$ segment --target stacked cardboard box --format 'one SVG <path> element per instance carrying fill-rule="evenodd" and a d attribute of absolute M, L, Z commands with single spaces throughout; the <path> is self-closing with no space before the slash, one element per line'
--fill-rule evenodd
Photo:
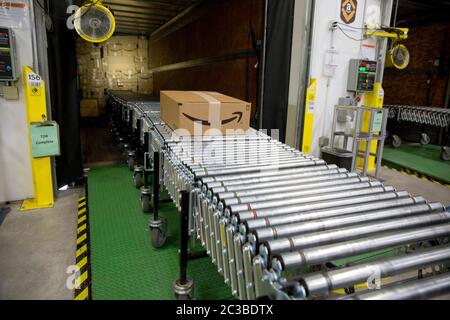
<path fill-rule="evenodd" d="M 77 48 L 78 70 L 82 99 L 93 99 L 97 100 L 97 106 L 100 115 L 104 109 L 104 93 L 105 89 L 116 90 L 129 90 L 138 93 L 153 95 L 153 74 L 149 71 L 148 50 L 148 40 L 146 37 L 130 36 L 114 36 L 107 41 L 101 44 L 97 45 L 89 43 L 81 39 L 77 40 Z"/>
<path fill-rule="evenodd" d="M 80 113 L 81 117 L 85 118 L 88 117 L 96 117 L 100 116 L 100 109 L 98 105 L 98 100 L 96 99 L 82 99 L 80 102 Z"/>

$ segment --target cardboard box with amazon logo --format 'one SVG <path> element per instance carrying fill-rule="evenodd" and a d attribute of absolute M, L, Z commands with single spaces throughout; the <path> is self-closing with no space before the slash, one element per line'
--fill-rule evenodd
<path fill-rule="evenodd" d="M 179 135 L 211 135 L 218 134 L 218 130 L 223 134 L 229 134 L 231 130 L 239 130 L 234 134 L 244 134 L 249 128 L 251 108 L 251 104 L 247 102 L 215 92 L 193 91 L 161 91 L 161 118 L 171 129 L 176 130 Z"/>

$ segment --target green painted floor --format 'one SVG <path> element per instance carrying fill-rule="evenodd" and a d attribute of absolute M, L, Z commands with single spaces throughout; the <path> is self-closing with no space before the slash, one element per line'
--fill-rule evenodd
<path fill-rule="evenodd" d="M 139 192 L 133 185 L 131 172 L 123 165 L 93 168 L 89 175 L 89 199 L 92 287 L 92 298 L 98 300 L 106 300 L 111 299 L 126 300 L 130 299 L 137 300 L 153 299 L 164 300 L 174 299 L 173 289 L 173 282 L 178 278 L 179 213 L 172 204 L 161 204 L 161 213 L 168 221 L 168 240 L 163 249 L 154 249 L 151 244 L 151 240 L 148 224 L 149 216 L 142 213 L 139 200 Z M 226 299 L 232 297 L 229 289 L 223 282 L 223 278 L 212 263 L 209 257 L 189 262 L 188 269 L 189 276 L 195 280 L 194 299 Z"/>
<path fill-rule="evenodd" d="M 422 174 L 445 182 L 450 183 L 450 161 L 443 161 L 440 159 L 441 147 L 433 145 L 428 145 L 412 144 L 410 145 L 403 145 L 397 149 L 390 146 L 386 146 L 383 153 L 383 163 L 389 166 L 392 166 L 398 169 L 408 169 L 416 171 Z"/>

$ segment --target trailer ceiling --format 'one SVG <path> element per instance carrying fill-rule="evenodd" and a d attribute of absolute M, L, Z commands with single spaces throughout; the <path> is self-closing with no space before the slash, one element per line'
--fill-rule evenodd
<path fill-rule="evenodd" d="M 106 0 L 102 3 L 107 6 L 113 13 L 116 19 L 116 33 L 129 34 L 140 34 L 149 35 L 183 12 L 203 1 L 201 0 Z"/>

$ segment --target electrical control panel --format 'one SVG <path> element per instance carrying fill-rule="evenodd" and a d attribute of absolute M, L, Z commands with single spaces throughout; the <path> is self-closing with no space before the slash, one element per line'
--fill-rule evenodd
<path fill-rule="evenodd" d="M 369 92 L 373 92 L 376 79 L 377 75 L 377 62 L 375 61 L 356 59 L 350 59 L 349 72 L 347 86 L 347 91 L 352 92 L 360 93 Z"/>
<path fill-rule="evenodd" d="M 4 28 L 0 27 L 0 81 L 13 81 L 17 80 L 16 65 L 16 58 L 15 41 L 13 32 L 11 28 Z"/>

